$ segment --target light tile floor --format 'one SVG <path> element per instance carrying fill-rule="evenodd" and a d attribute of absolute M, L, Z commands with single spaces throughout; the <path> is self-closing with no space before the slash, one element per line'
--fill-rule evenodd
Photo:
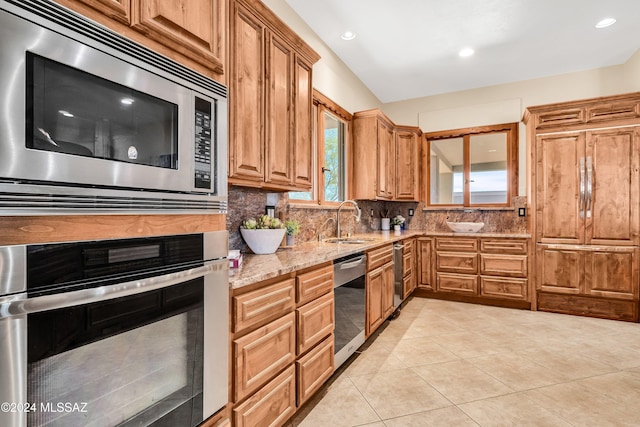
<path fill-rule="evenodd" d="M 412 298 L 397 319 L 387 322 L 374 341 L 365 345 L 360 354 L 346 363 L 288 425 L 306 427 L 329 427 L 507 426 L 640 426 L 640 325 L 631 323 L 418 298 Z"/>

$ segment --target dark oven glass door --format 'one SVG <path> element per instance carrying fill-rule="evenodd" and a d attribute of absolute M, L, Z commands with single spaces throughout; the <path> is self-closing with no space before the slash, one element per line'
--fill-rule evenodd
<path fill-rule="evenodd" d="M 203 380 L 204 278 L 199 278 L 173 286 L 126 297 L 27 315 L 28 328 L 27 401 L 38 405 L 27 417 L 29 426 L 67 426 L 78 425 L 113 426 L 196 426 L 203 420 Z"/>
<path fill-rule="evenodd" d="M 49 59 L 27 52 L 26 57 L 27 64 L 26 109 L 26 148 L 132 163 L 171 169 L 178 169 L 178 106 L 174 104 Z"/>

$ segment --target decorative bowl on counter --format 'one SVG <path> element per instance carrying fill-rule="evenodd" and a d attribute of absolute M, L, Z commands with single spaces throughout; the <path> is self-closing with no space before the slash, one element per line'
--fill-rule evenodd
<path fill-rule="evenodd" d="M 277 250 L 281 243 L 286 231 L 286 228 L 266 229 L 246 229 L 241 227 L 240 231 L 243 238 L 251 250 L 256 254 L 272 254 Z"/>
<path fill-rule="evenodd" d="M 451 222 L 447 221 L 447 226 L 454 232 L 459 232 L 474 233 L 480 231 L 484 226 L 484 222 Z"/>

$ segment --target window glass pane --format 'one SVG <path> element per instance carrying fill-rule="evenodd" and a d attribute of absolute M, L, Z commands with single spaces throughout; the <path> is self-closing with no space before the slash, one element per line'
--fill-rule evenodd
<path fill-rule="evenodd" d="M 439 204 L 463 204 L 463 174 L 464 170 L 463 159 L 463 138 L 453 138 L 430 142 L 430 202 L 432 205 Z"/>
<path fill-rule="evenodd" d="M 470 161 L 470 204 L 482 204 L 507 203 L 507 191 L 508 187 L 507 176 L 507 133 L 498 133 L 478 135 L 472 135 L 470 138 L 469 155 Z"/>
<path fill-rule="evenodd" d="M 289 192 L 289 195 L 290 199 L 305 200 L 313 200 L 312 194 L 311 190 L 310 192 Z"/>
<path fill-rule="evenodd" d="M 324 113 L 324 120 L 325 124 L 324 135 L 324 187 L 325 201 L 342 201 L 344 198 L 344 123 L 328 113 Z"/>

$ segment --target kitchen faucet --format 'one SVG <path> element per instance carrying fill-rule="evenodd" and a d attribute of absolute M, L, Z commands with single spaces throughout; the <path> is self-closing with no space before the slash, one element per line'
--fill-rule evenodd
<path fill-rule="evenodd" d="M 357 212 L 357 215 L 355 216 L 356 222 L 360 222 L 361 216 L 361 210 L 358 205 L 354 200 L 346 200 L 342 202 L 341 202 L 338 208 L 337 214 L 336 229 L 337 227 L 336 236 L 338 238 L 342 237 L 341 236 L 340 217 L 340 213 L 341 209 L 345 203 L 352 203 L 355 208 Z"/>

